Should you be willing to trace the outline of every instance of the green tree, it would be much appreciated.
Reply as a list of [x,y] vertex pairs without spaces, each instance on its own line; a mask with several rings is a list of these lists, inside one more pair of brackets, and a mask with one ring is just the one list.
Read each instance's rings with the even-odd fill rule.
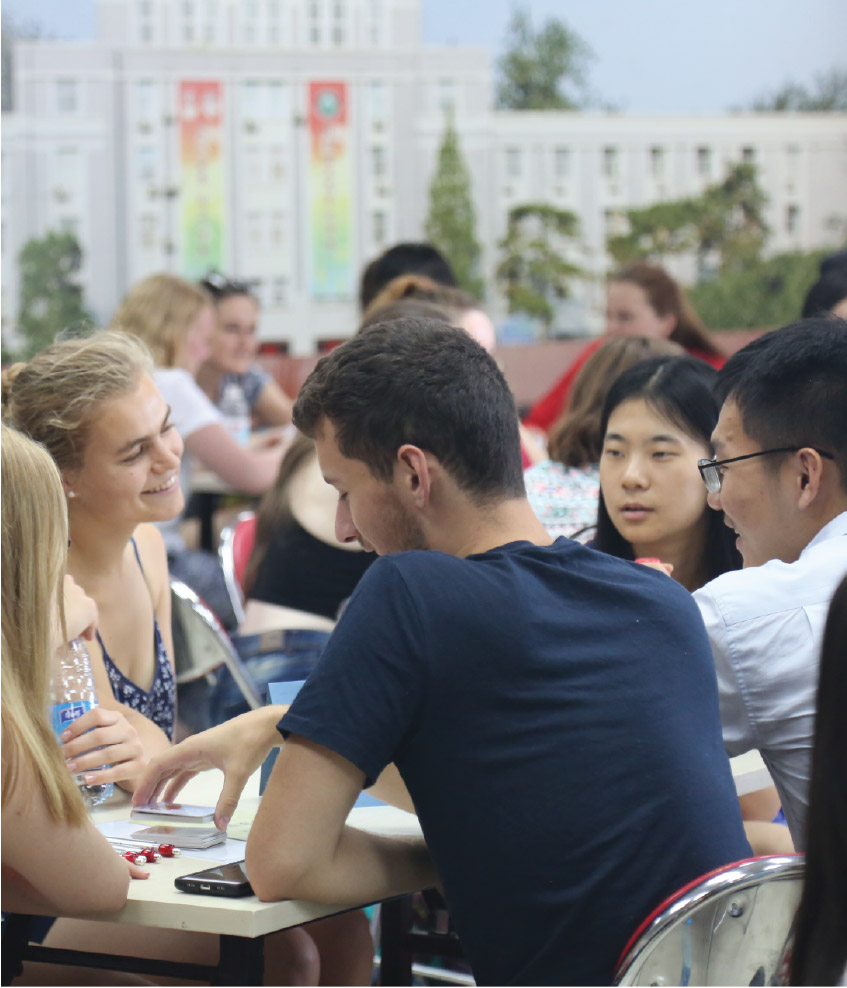
[[481,249],[475,237],[475,211],[471,194],[470,176],[460,148],[458,137],[452,118],[448,117],[444,137],[440,148],[436,170],[429,191],[429,211],[425,226],[426,236],[449,260],[460,284],[465,290],[478,297],[482,295],[483,285],[479,273]]
[[19,255],[20,281],[20,303],[17,328],[25,340],[21,356],[27,359],[51,343],[59,331],[91,321],[92,317],[85,307],[82,290],[76,279],[82,263],[82,251],[75,237],[70,233],[49,232],[43,239],[32,239],[25,244]]
[[569,281],[582,273],[581,269],[565,260],[564,255],[568,243],[578,234],[578,218],[572,213],[543,203],[517,206],[510,210],[506,235],[500,242],[501,259],[497,269],[498,282],[508,301],[509,313],[522,312],[541,321],[549,333],[553,321],[555,300],[567,297],[569,293]]
[[609,237],[606,248],[619,265],[640,259],[663,263],[668,255],[696,252],[700,271],[717,270],[724,274],[741,269],[758,259],[768,233],[764,217],[766,197],[757,182],[755,165],[742,161],[730,167],[724,180],[706,188],[700,196],[663,202],[627,212],[629,231],[625,234]]
[[589,99],[586,86],[587,66],[594,54],[582,38],[560,20],[549,19],[540,30],[534,30],[528,8],[516,8],[509,25],[505,52],[498,62],[497,106],[502,109],[517,110],[562,110],[575,109],[586,105]]
[[835,67],[816,76],[813,85],[809,87],[789,81],[774,92],[755,100],[751,108],[756,112],[784,112],[788,111],[807,112],[828,112],[847,111],[847,69]]
[[766,328],[782,326],[799,318],[806,292],[818,278],[820,261],[828,251],[820,251],[812,253],[790,253],[778,255],[723,274],[715,279],[701,282],[687,291],[694,308],[708,326],[715,328]]

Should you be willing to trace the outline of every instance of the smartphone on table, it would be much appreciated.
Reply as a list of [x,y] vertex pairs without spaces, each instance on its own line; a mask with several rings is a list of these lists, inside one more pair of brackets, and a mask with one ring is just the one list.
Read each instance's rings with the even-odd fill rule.
[[178,877],[174,881],[175,887],[182,891],[201,894],[230,897],[241,897],[253,894],[247,875],[244,861],[220,865],[197,872]]

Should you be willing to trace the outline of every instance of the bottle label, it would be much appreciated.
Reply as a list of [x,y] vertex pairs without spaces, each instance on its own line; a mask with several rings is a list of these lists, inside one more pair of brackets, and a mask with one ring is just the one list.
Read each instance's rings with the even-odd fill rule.
[[57,737],[60,737],[70,724],[89,710],[93,708],[94,704],[86,700],[79,700],[77,701],[57,704],[53,706],[52,719],[53,730]]

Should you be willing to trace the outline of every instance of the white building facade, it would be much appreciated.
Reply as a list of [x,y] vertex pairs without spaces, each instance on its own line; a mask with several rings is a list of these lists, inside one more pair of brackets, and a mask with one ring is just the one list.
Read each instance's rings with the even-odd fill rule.
[[505,314],[493,280],[509,208],[524,202],[548,202],[577,213],[582,230],[571,259],[596,277],[578,285],[561,329],[601,329],[605,236],[618,227],[625,209],[696,193],[740,159],[755,161],[769,203],[770,251],[837,246],[847,237],[847,115],[630,116],[605,113],[520,113],[491,111],[494,71],[487,51],[420,44],[420,0],[99,0],[97,42],[26,42],[15,46],[15,112],[3,116],[2,277],[4,328],[13,327],[17,304],[17,254],[27,240],[61,228],[75,231],[86,255],[82,277],[86,297],[99,322],[106,323],[130,283],[163,269],[195,279],[212,267],[255,284],[262,306],[261,337],[286,344],[295,356],[311,353],[320,342],[350,336],[356,324],[358,276],[365,263],[394,241],[422,239],[431,180],[448,110],[452,112],[471,174],[489,309],[498,320]]

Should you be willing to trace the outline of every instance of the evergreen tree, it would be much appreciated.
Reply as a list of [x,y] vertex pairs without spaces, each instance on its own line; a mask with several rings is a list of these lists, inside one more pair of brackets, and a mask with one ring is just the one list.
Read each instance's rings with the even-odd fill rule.
[[428,240],[447,257],[462,288],[477,297],[481,297],[483,286],[479,273],[481,250],[475,236],[475,210],[471,195],[470,176],[460,149],[458,137],[452,118],[448,117],[445,133],[439,153],[437,166],[429,191],[429,214],[424,227]]
[[497,107],[501,109],[516,110],[569,110],[585,106],[589,101],[586,85],[586,67],[594,54],[582,38],[558,19],[549,19],[540,30],[534,30],[528,8],[516,8],[509,24],[505,53],[498,61]]
[[50,344],[60,331],[91,321],[91,316],[85,307],[81,287],[75,280],[82,263],[82,250],[73,234],[51,232],[41,239],[32,239],[25,244],[18,256],[21,280],[18,328],[25,340],[21,355],[26,360]]
[[522,312],[541,321],[549,331],[555,314],[554,301],[568,296],[570,279],[581,274],[581,270],[563,258],[568,241],[576,236],[578,229],[578,219],[573,213],[541,203],[517,206],[510,210],[506,235],[500,242],[501,260],[497,270],[498,281],[508,301],[510,312]]

